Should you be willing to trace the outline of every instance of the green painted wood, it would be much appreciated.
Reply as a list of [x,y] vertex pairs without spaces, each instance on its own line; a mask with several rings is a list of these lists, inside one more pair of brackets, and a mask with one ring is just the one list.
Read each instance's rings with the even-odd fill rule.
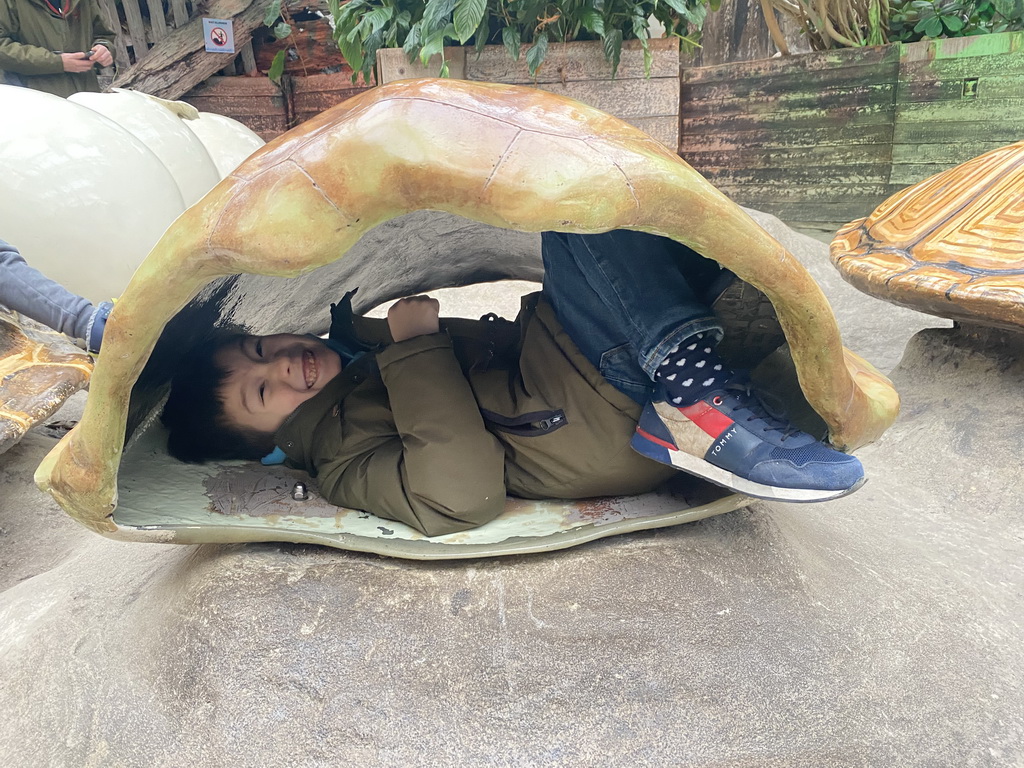
[[684,68],[681,77],[681,155],[736,202],[776,214],[788,222],[833,230],[851,220],[865,216],[892,193],[991,149],[1024,139],[1024,32],[976,38],[825,52],[700,68]]

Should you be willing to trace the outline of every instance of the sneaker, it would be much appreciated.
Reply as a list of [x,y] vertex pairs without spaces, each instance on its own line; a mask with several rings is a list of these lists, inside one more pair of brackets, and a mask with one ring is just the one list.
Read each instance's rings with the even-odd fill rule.
[[859,459],[828,447],[810,435],[796,429],[770,411],[764,402],[742,384],[731,384],[691,406],[678,408],[665,402],[648,402],[630,444],[641,455],[682,470],[743,494],[763,499],[802,502],[827,501],[852,493],[865,482],[864,471]]

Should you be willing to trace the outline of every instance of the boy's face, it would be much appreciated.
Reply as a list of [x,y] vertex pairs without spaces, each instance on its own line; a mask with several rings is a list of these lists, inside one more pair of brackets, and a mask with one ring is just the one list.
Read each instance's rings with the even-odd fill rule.
[[314,337],[287,334],[268,336],[245,336],[217,353],[216,363],[229,372],[219,393],[223,398],[225,416],[233,425],[272,434],[298,406],[315,395],[342,370],[340,356]]

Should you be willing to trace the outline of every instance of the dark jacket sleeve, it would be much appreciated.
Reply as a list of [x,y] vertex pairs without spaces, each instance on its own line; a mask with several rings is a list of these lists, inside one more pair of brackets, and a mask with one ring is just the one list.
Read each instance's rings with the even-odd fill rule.
[[22,75],[37,75],[58,74],[63,72],[63,62],[60,56],[47,48],[36,45],[31,45],[20,42],[20,25],[15,4],[9,0],[1,0],[0,5],[0,70]]
[[325,463],[318,466],[318,482],[321,492],[331,503],[357,508],[408,524],[431,537],[473,528],[492,520],[503,510],[505,498],[504,452],[499,442],[486,430],[474,394],[456,359],[450,339],[445,334],[433,334],[390,345],[376,356],[382,379],[387,390],[397,434],[387,437],[357,458],[340,464]]
[[94,0],[93,7],[92,30],[92,45],[103,44],[113,55],[114,51],[114,45],[115,33],[104,9],[98,1]]

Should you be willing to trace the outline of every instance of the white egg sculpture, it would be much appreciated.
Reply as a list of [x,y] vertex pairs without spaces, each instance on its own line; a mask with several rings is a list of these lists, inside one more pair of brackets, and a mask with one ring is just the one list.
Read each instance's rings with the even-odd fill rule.
[[233,119],[216,113],[200,112],[198,119],[183,119],[182,123],[200,139],[213,159],[221,178],[226,177],[246,158],[265,144],[264,140],[248,127]]
[[183,120],[162,104],[142,94],[126,90],[117,90],[111,93],[82,92],[70,96],[68,100],[93,110],[109,118],[134,135],[153,151],[171,173],[179,187],[186,207],[191,206],[208,192],[221,178],[216,165],[200,139],[183,124]]
[[109,119],[74,102],[28,88],[0,85],[0,186],[0,237],[17,246],[30,264],[73,291],[95,302],[120,295],[136,268],[172,221],[186,209],[176,181],[158,157],[137,137]]

